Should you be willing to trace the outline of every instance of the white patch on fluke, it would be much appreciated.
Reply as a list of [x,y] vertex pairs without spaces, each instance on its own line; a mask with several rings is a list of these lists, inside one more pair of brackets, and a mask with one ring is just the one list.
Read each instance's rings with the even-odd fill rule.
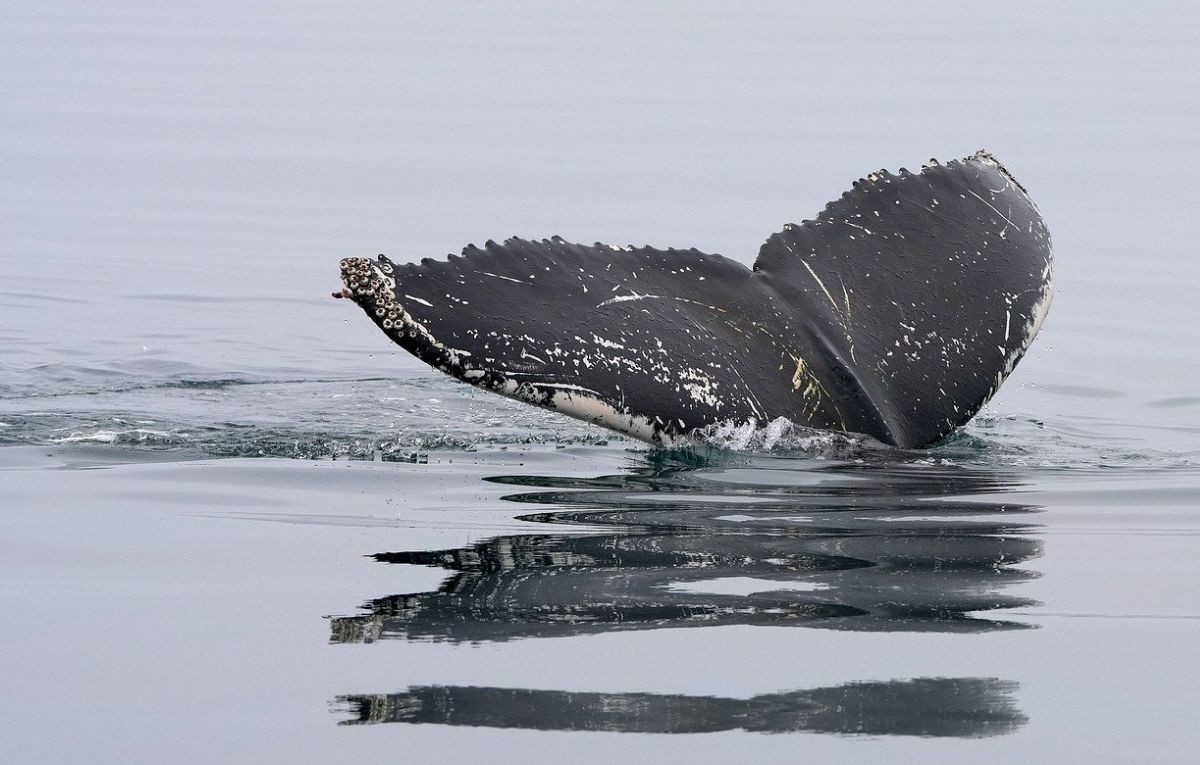
[[719,411],[723,403],[718,397],[716,392],[719,384],[699,369],[689,368],[679,372],[678,379],[682,388],[693,400],[711,407]]

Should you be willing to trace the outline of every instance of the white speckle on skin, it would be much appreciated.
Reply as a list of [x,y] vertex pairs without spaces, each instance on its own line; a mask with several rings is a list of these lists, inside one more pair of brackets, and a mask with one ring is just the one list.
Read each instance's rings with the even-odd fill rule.
[[593,333],[592,339],[595,344],[605,348],[618,349],[625,349],[625,346],[597,335]]
[[802,358],[798,357],[794,357],[796,364],[795,370],[792,377],[792,383],[794,390],[800,391],[803,384],[805,375],[805,363]]
[[840,310],[836,302],[822,281],[809,264],[805,261],[801,260],[802,263],[819,286],[824,293],[835,310],[840,313]]
[[968,189],[967,192],[984,204],[994,212],[1009,225],[1015,229],[1020,230],[1013,222],[996,208],[972,190]]
[[663,296],[650,294],[640,294],[632,291],[629,295],[620,295],[602,301],[597,307],[600,307],[611,304],[650,299],[662,299]]
[[480,271],[479,273],[483,275],[508,281],[520,284],[528,284],[525,281],[518,279],[493,273]]
[[543,364],[547,363],[543,359],[535,355],[528,352],[526,348],[522,347],[519,357],[524,358],[531,359]]

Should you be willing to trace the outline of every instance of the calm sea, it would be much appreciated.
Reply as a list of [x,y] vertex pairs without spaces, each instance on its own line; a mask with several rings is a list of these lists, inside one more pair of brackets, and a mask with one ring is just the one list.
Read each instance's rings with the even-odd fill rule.
[[[341,762],[368,758],[506,762],[1034,761],[1179,762],[1200,747],[1200,370],[1195,147],[1200,136],[1200,14],[1179,5],[924,4],[528,3],[9,3],[0,10],[0,614],[0,741],[11,762]],[[759,434],[716,447],[666,452],[455,384],[394,348],[355,307],[329,298],[343,256],[439,257],[468,243],[514,235],[700,248],[750,262],[766,235],[815,213],[866,172],[970,154],[991,149],[1032,193],[1055,238],[1058,293],[1043,334],[991,406],[960,434],[932,450],[899,452],[832,436]]]

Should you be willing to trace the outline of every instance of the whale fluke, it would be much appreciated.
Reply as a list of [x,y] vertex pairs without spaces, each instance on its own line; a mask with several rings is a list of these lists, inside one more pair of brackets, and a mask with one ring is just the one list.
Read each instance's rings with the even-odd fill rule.
[[919,172],[871,173],[812,220],[786,227],[763,243],[753,269],[721,256],[691,250],[573,244],[560,239],[491,241],[445,260],[397,265],[385,257],[342,259],[343,289],[334,296],[353,298],[394,341],[430,365],[466,382],[660,444],[674,444],[697,429],[723,422],[763,424],[780,417],[814,428],[860,433],[899,447],[929,446],[968,421],[996,390],[1026,351],[1044,318],[1053,294],[1051,238],[1027,193],[997,160],[983,151],[963,160],[928,165]]

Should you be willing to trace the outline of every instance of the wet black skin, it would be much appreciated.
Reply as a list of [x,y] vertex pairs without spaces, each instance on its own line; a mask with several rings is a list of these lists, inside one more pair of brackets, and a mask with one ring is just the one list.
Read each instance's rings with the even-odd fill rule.
[[562,240],[489,242],[444,260],[398,265],[385,258],[343,260],[344,296],[353,297],[395,341],[436,368],[473,384],[664,444],[718,422],[763,424],[781,416],[808,427],[860,433],[898,447],[928,447],[968,421],[990,397],[1030,343],[1051,296],[1051,240],[1042,218],[1022,187],[989,155],[981,153],[964,160],[929,166],[918,173],[872,173],[813,219],[774,234],[762,246],[752,269],[726,257],[690,250],[574,245]]

